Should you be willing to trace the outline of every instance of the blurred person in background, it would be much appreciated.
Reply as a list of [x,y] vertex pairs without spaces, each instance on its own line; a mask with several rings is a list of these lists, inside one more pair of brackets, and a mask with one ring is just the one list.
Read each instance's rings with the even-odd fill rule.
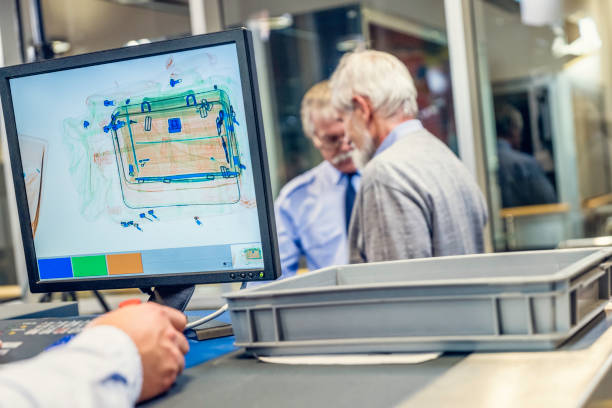
[[504,104],[496,112],[496,127],[498,140],[497,144],[498,152],[498,178],[502,199],[503,208],[551,203],[558,202],[554,187],[545,174],[538,161],[532,156],[520,151],[523,129],[523,119],[521,113],[512,105]]
[[344,135],[344,127],[341,119],[336,111],[331,105],[331,97],[328,80],[316,84],[305,93],[301,105],[301,119],[304,132],[321,154],[324,161],[312,169],[288,182],[281,190],[275,204],[277,230],[283,278],[295,275],[298,268],[300,257],[304,257],[310,270],[348,263],[347,230],[353,205],[359,185],[359,176],[351,157],[352,148]]
[[362,176],[349,231],[350,261],[354,263],[477,253],[484,251],[484,227],[487,221],[487,210],[483,195],[471,174],[447,146],[426,130],[416,118],[418,113],[414,83],[406,67],[392,54],[370,50],[345,54],[331,79],[332,102],[343,118],[347,135],[354,145],[353,159]]

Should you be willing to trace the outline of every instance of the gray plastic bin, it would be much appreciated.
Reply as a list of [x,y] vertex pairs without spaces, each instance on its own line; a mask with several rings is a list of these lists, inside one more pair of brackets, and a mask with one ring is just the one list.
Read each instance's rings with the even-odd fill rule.
[[612,249],[580,249],[459,256],[332,267],[262,286],[225,295],[228,301],[237,346],[242,346],[259,355],[278,355],[332,353],[503,350],[540,350],[553,349],[568,339],[602,311],[611,294],[610,266],[607,261],[612,258]]

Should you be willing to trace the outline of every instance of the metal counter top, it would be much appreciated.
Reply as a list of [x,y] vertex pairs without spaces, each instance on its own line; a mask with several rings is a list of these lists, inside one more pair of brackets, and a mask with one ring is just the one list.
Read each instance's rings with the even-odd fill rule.
[[612,361],[612,315],[608,314],[594,323],[559,350],[550,352],[446,354],[435,360],[413,365],[333,366],[293,366],[262,363],[238,351],[186,370],[169,393],[145,404],[143,406],[168,407],[218,406],[229,407],[349,407],[436,407],[448,405],[476,407],[505,406],[540,407],[544,406],[573,407],[584,404],[607,373]]

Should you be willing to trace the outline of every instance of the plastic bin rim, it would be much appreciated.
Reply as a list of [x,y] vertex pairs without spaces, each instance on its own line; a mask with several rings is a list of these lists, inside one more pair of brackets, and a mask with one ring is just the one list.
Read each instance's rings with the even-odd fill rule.
[[285,347],[289,348],[315,345],[321,345],[326,346],[335,344],[340,345],[347,345],[365,343],[395,343],[446,342],[473,342],[484,341],[498,343],[510,341],[516,342],[527,343],[533,342],[535,340],[560,342],[570,337],[576,332],[582,329],[581,327],[571,329],[568,333],[560,332],[531,334],[528,338],[523,334],[508,334],[491,336],[483,335],[458,335],[428,336],[408,336],[386,337],[373,337],[329,339],[294,340],[272,341],[236,341],[236,346],[252,349],[274,347]]
[[[406,282],[401,281],[347,285],[320,286],[303,288],[279,289],[273,287],[286,281],[300,279],[304,276],[295,276],[279,281],[271,282],[264,291],[260,287],[223,294],[223,297],[230,300],[235,299],[300,294],[357,290],[366,290],[388,288],[401,288],[425,286],[434,287],[446,286],[489,285],[529,284],[540,283],[552,283],[571,278],[578,271],[592,268],[599,264],[607,258],[612,257],[612,248],[582,248],[578,249],[569,249],[513,252],[512,255],[531,254],[536,253],[541,254],[561,252],[586,252],[590,249],[596,251],[591,254],[569,265],[550,275],[539,275],[528,277],[522,276],[518,277],[478,278],[462,278],[439,280],[422,280]],[[390,261],[365,264],[334,266],[324,268],[308,273],[308,275],[321,274],[334,269],[339,270],[348,266],[357,268],[361,265],[410,263],[416,261],[421,261],[425,259],[460,258],[480,258],[491,257],[500,254],[473,254],[457,256]]]

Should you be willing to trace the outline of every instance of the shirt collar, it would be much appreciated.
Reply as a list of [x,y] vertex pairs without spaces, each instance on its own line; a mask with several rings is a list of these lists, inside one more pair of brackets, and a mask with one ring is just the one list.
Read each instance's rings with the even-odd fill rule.
[[423,129],[423,125],[420,121],[416,119],[412,119],[404,122],[395,127],[383,141],[376,151],[374,157],[381,153],[388,148],[397,141],[409,133]]
[[334,184],[339,184],[342,179],[343,173],[341,172],[332,165],[329,161],[325,161],[325,165],[323,169],[327,179],[331,181]]
[[[332,183],[337,185],[342,183],[343,179],[346,175],[346,174],[341,172],[332,165],[329,161],[325,161],[326,165],[325,164],[324,170],[328,178],[328,179],[332,181]],[[359,175],[359,172],[355,173]]]

